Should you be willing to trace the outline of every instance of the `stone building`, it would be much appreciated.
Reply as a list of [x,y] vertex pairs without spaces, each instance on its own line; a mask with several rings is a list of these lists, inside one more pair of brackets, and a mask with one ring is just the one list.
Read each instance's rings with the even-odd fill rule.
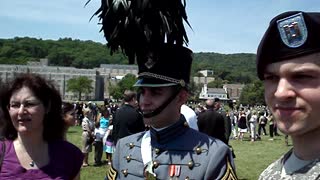
[[38,74],[45,78],[54,82],[61,95],[64,100],[77,100],[79,95],[67,91],[66,87],[68,79],[84,76],[92,80],[92,85],[93,89],[91,93],[87,94],[82,94],[81,100],[104,100],[104,97],[108,97],[108,88],[106,87],[109,83],[115,81],[117,76],[124,76],[129,73],[137,75],[138,69],[136,65],[125,65],[103,64],[98,68],[90,69],[80,69],[72,67],[48,66],[48,62],[47,59],[41,59],[40,62],[33,62],[26,65],[10,65],[0,64],[0,77],[2,82],[7,82],[11,80],[19,73],[33,73]]

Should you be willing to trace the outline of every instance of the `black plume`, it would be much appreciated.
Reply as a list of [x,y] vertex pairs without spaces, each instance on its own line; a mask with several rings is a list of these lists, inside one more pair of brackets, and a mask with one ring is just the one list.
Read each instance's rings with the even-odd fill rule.
[[[140,61],[146,61],[147,57],[153,56],[159,46],[165,43],[170,44],[174,44],[183,46],[183,44],[188,45],[188,38],[183,23],[184,21],[191,27],[187,19],[187,15],[185,10],[186,6],[185,0],[158,0],[101,0],[101,5],[91,18],[97,15],[102,23],[102,30],[107,41],[107,45],[111,50],[111,54],[119,49],[121,49],[124,54],[128,56],[129,64],[133,64],[135,60]],[[88,0],[87,4],[92,0]]]

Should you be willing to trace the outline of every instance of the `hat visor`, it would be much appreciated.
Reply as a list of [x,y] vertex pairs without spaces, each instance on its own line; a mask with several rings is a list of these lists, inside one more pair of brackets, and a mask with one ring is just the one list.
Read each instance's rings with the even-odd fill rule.
[[178,84],[171,82],[160,79],[144,77],[140,78],[139,78],[135,84],[132,86],[137,87],[162,87],[173,86],[178,85]]

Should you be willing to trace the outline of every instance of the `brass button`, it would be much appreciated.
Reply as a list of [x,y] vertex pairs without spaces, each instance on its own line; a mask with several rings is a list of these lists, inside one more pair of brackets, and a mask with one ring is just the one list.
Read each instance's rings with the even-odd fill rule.
[[153,167],[156,168],[159,166],[159,162],[157,161],[153,161]]
[[128,170],[126,169],[124,170],[122,170],[123,175],[126,177],[128,174]]
[[194,166],[194,162],[193,161],[189,161],[188,164],[189,169],[192,169]]
[[156,148],[155,151],[155,152],[157,155],[160,154],[160,149]]
[[130,149],[132,149],[135,145],[132,143],[129,144]]
[[130,155],[126,156],[127,163],[128,162],[132,161],[131,160],[131,156]]
[[184,122],[184,126],[188,127],[190,125],[186,122]]
[[187,86],[186,85],[185,81],[182,79],[179,81],[179,84],[183,87]]
[[202,150],[199,146],[197,149],[196,147],[196,152],[197,154],[201,154]]

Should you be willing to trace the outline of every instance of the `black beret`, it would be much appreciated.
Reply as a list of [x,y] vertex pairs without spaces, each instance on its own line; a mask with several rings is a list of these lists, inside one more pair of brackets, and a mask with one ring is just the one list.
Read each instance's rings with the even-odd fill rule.
[[320,13],[307,12],[295,11],[289,11],[281,14],[272,19],[267,30],[264,35],[259,45],[257,52],[257,57],[256,62],[257,68],[257,72],[259,79],[263,80],[263,74],[266,67],[269,64],[302,56],[311,54],[320,51]]
[[151,57],[150,62],[148,61],[140,62],[138,65],[139,68],[138,79],[134,86],[139,87],[158,87],[179,85],[186,88],[190,81],[190,76],[192,60],[193,59],[191,50],[185,47],[176,45],[171,45],[165,44],[160,47],[156,53]]

